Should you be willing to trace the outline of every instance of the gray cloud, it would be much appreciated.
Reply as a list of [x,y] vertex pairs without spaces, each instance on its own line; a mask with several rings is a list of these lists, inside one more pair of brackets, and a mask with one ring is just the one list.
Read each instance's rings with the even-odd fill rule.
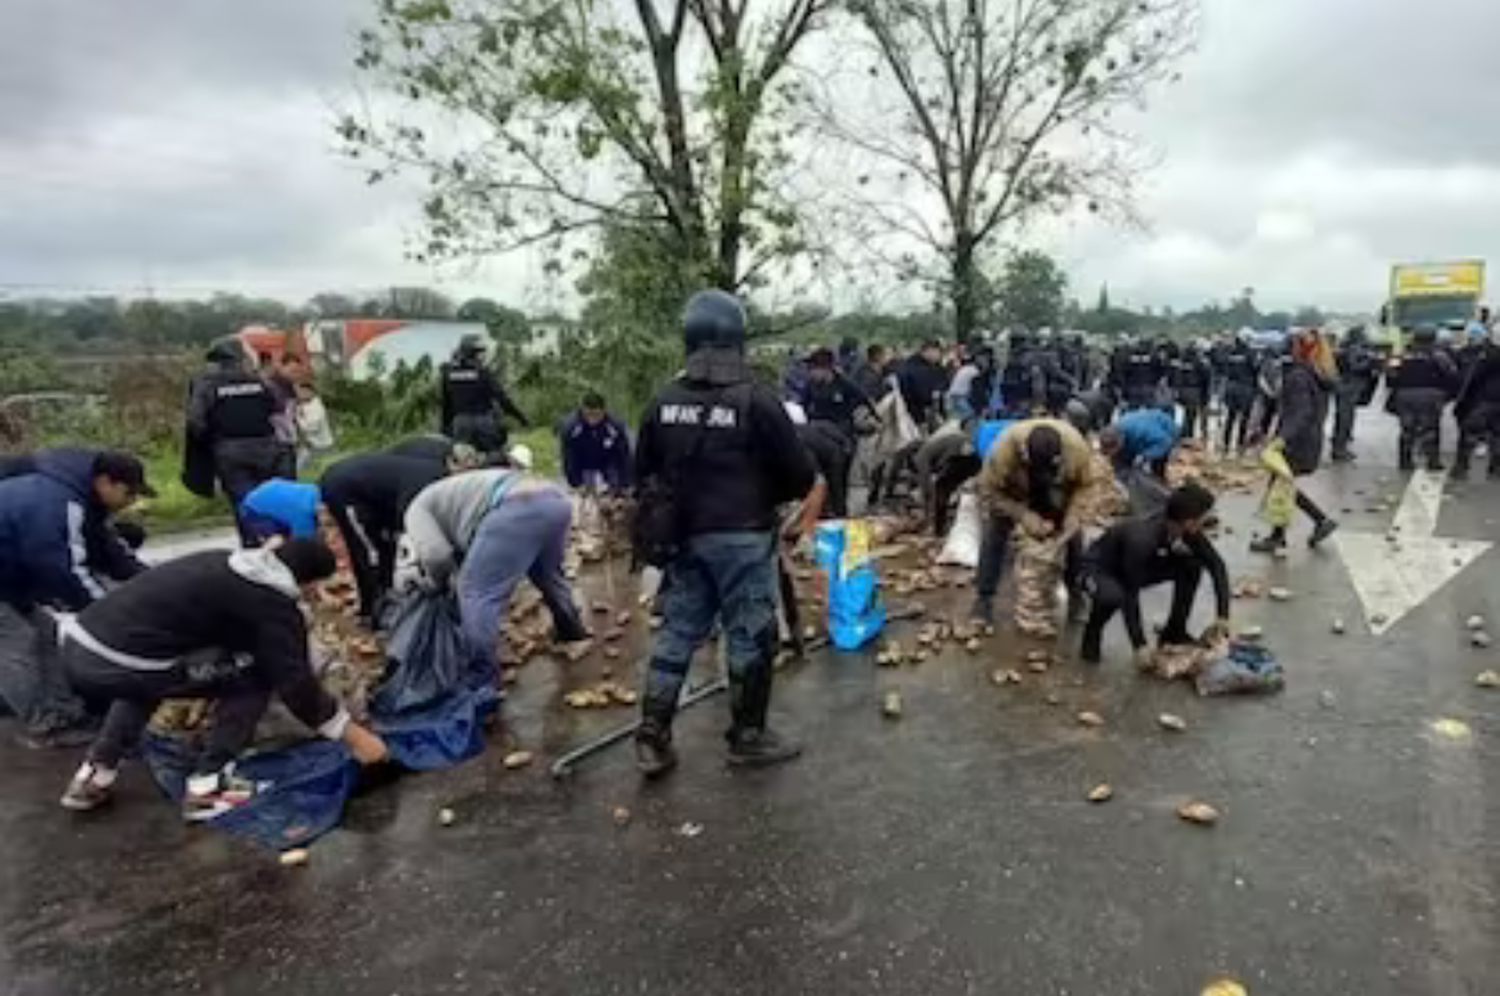
[[[327,287],[373,287],[396,281],[446,282],[463,289],[481,287],[520,302],[540,283],[538,261],[517,257],[439,275],[403,260],[403,232],[416,216],[410,189],[365,186],[358,172],[334,154],[330,118],[351,87],[352,37],[371,0],[8,0],[0,6],[0,294],[39,290],[221,287],[296,296]],[[1151,226],[1144,233],[1108,228],[1089,219],[1066,219],[1026,234],[1056,251],[1073,269],[1075,291],[1088,300],[1106,280],[1119,300],[1185,306],[1255,286],[1270,305],[1319,301],[1343,308],[1373,308],[1391,263],[1406,258],[1475,256],[1500,260],[1500,135],[1483,116],[1500,101],[1500,74],[1490,69],[1489,39],[1500,35],[1500,5],[1488,0],[1428,0],[1418,9],[1397,0],[1205,0],[1204,45],[1184,66],[1184,81],[1157,100],[1137,125],[1162,162],[1142,179],[1139,203]]]

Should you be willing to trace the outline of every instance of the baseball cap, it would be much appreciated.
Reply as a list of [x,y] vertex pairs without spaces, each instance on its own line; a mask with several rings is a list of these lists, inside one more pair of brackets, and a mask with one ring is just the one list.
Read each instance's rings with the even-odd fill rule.
[[156,498],[157,492],[146,480],[145,468],[139,459],[129,454],[116,451],[103,451],[95,459],[93,471],[96,476],[104,476],[114,481],[125,484],[137,497]]

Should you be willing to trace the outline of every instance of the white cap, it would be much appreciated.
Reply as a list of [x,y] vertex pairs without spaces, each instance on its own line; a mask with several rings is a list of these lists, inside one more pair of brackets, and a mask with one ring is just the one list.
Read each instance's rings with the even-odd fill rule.
[[508,459],[512,466],[528,471],[532,469],[534,462],[533,452],[529,446],[523,443],[518,443],[510,448],[507,454]]

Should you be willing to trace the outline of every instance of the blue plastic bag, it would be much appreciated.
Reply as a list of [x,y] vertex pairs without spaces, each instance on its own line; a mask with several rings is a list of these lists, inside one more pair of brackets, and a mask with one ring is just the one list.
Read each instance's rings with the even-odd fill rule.
[[1285,683],[1284,670],[1273,653],[1258,643],[1244,640],[1235,640],[1230,643],[1226,651],[1207,664],[1194,679],[1199,696],[1270,693],[1280,691]]
[[815,558],[828,576],[828,627],[832,644],[839,650],[852,651],[864,646],[880,633],[886,621],[886,611],[881,595],[879,578],[871,552],[869,525],[861,520],[825,522],[819,525],[815,537]]

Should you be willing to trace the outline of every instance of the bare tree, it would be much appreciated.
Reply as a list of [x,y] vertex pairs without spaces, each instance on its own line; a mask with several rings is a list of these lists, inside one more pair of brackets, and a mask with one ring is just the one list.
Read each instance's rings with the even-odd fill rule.
[[365,109],[342,120],[338,129],[351,154],[369,163],[372,181],[397,171],[413,171],[426,180],[424,257],[472,256],[538,245],[550,250],[549,271],[588,258],[574,236],[597,236],[606,229],[632,229],[662,236],[670,255],[661,264],[734,291],[801,250],[797,212],[778,192],[777,175],[786,165],[788,71],[798,47],[821,26],[834,0],[375,0],[377,23],[361,34],[357,65],[380,86]]
[[986,249],[1034,216],[1058,213],[1081,202],[1094,211],[1127,207],[1134,172],[1131,137],[1115,125],[1115,113],[1141,103],[1154,86],[1174,75],[1173,65],[1193,45],[1198,0],[850,0],[850,8],[866,30],[870,75],[881,81],[866,85],[856,104],[847,99],[848,84],[836,84],[832,100],[824,100],[823,121],[856,150],[885,164],[892,187],[873,186],[865,204],[882,227],[924,247],[941,263],[941,286],[951,304],[958,335],[968,337],[977,326],[980,259]]

